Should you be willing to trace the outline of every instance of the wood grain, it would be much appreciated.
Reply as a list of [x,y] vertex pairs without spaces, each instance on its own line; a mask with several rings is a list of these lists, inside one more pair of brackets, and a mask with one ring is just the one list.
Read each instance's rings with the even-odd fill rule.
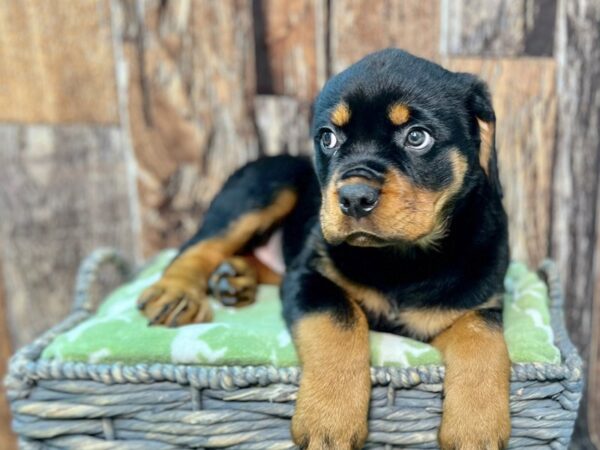
[[[232,0],[220,2],[209,0],[98,0],[66,1],[21,0],[0,3],[0,213],[0,280],[5,279],[6,315],[15,347],[20,346],[63,317],[70,305],[73,277],[80,258],[97,245],[110,244],[134,254],[140,242],[146,256],[165,246],[178,245],[195,230],[211,198],[231,171],[259,154],[311,153],[308,125],[311,100],[327,78],[372,51],[393,45],[444,63],[451,69],[475,72],[491,84],[497,114],[500,167],[510,221],[513,257],[534,264],[549,254],[559,262],[569,303],[567,316],[572,337],[588,362],[587,400],[578,423],[574,448],[593,448],[586,436],[588,428],[600,449],[600,265],[600,3],[587,0],[383,0],[375,2],[364,0]],[[0,357],[9,338],[0,334]]]
[[283,2],[275,0],[256,0],[254,4],[254,22],[256,41],[258,89],[259,94],[273,94],[293,96],[304,102],[311,102],[326,79],[326,65],[322,30],[325,25],[326,5],[325,0],[294,0]]
[[439,53],[439,0],[412,0],[396,1],[388,0],[375,2],[362,0],[330,0],[329,23],[330,74],[338,73],[370,52],[388,47],[399,47],[422,57],[437,60]]
[[318,92],[326,80],[327,71],[326,50],[326,22],[328,6],[326,0],[293,0],[284,2],[273,0],[256,0],[253,4],[256,57],[257,95],[254,102],[255,117],[260,145],[264,154],[272,155],[284,152],[292,154],[309,153],[312,149],[309,134],[310,111],[311,105]]
[[71,305],[75,272],[81,259],[98,246],[112,245],[131,255],[135,237],[131,226],[127,175],[122,152],[120,131],[113,127],[0,125],[0,141],[3,145],[0,155],[0,209],[3,213],[0,217],[0,235],[5,287],[8,298],[7,311],[8,323],[14,346],[20,347],[66,316]]
[[553,56],[554,27],[556,10],[556,0],[490,0],[483,2],[476,0],[441,0],[443,21],[441,45],[443,55],[464,56],[497,56],[501,57],[526,55],[535,56]]
[[487,59],[452,58],[444,64],[452,70],[470,72],[478,75],[487,82],[490,88],[497,117],[497,142],[500,172],[504,193],[504,202],[509,219],[512,258],[529,262],[535,268],[547,255],[549,245],[552,180],[556,110],[555,81],[555,63],[551,58]]
[[[7,328],[8,318],[6,311],[6,297],[4,293],[4,289],[2,275],[0,278],[0,379],[4,379],[8,359],[12,353],[10,336]],[[11,416],[7,400],[4,392],[4,388],[0,386],[0,447],[4,450],[16,450],[16,439],[10,427]],[[0,259],[0,275],[2,274],[2,262]],[[0,254],[2,245],[0,241]]]
[[88,0],[73,2],[62,0],[50,2],[43,0],[0,1],[0,121],[28,123],[38,122],[51,123],[91,122],[102,124],[113,124],[118,122],[111,39],[109,9],[106,1]]
[[[584,434],[587,427],[596,442],[600,445],[600,402],[598,370],[600,363],[598,352],[600,301],[600,224],[598,217],[600,206],[600,49],[600,3],[580,0],[559,2],[559,16],[557,34],[557,60],[561,62],[557,75],[558,91],[558,128],[553,190],[552,215],[553,224],[551,254],[559,263],[565,286],[567,302],[566,318],[573,340],[588,363],[589,376],[586,400],[583,405],[577,427],[579,436]],[[575,442],[582,448],[588,444],[584,442]]]
[[256,89],[251,3],[242,0],[223,2],[204,1],[192,2],[116,2],[113,11],[118,16],[117,39],[123,44],[123,54],[129,68],[128,107],[130,129],[138,171],[137,179],[141,209],[143,252],[148,255],[165,246],[177,246],[196,230],[202,213],[229,173],[247,161],[258,157],[259,149],[253,117],[253,97]]
[[305,154],[311,154],[313,150],[312,142],[310,135],[308,118],[309,108],[305,102],[292,97],[281,96],[259,95],[255,99],[256,122],[262,149],[265,155],[274,155],[285,153],[294,155]]

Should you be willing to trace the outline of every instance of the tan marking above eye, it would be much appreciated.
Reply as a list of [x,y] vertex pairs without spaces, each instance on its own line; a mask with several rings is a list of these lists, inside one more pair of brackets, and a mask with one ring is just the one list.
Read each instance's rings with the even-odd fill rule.
[[403,103],[396,103],[390,107],[388,113],[388,117],[393,124],[399,126],[407,123],[410,117],[410,111],[408,106]]
[[346,125],[350,121],[351,113],[349,106],[344,102],[339,102],[333,110],[330,117],[332,123],[335,125],[340,127]]

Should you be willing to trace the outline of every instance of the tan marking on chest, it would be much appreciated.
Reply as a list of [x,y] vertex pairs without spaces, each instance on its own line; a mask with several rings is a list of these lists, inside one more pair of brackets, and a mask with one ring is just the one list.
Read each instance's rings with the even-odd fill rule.
[[[438,308],[411,308],[402,310],[398,314],[399,323],[406,327],[414,337],[424,340],[431,339],[450,327],[460,318],[472,310],[468,309],[451,310]],[[482,309],[495,308],[501,305],[501,296],[493,296],[487,301],[475,309]]]
[[357,303],[367,312],[374,315],[388,317],[393,313],[390,303],[384,296],[373,289],[352,281],[340,273],[328,257],[323,254],[318,267],[321,274],[333,282],[345,291],[349,298]]
[[430,308],[426,309],[409,309],[401,311],[398,315],[399,322],[410,331],[411,336],[424,340],[427,340],[449,327],[459,318],[466,313],[462,310],[445,310]]
[[[404,327],[410,336],[425,341],[431,339],[450,327],[455,322],[471,310],[467,309],[454,310],[438,308],[404,308],[396,311],[386,296],[374,289],[352,281],[339,272],[327,255],[322,252],[318,269],[320,273],[344,290],[350,299],[356,302],[368,314],[384,318],[392,324]],[[502,299],[500,295],[496,295],[475,309],[500,308]]]

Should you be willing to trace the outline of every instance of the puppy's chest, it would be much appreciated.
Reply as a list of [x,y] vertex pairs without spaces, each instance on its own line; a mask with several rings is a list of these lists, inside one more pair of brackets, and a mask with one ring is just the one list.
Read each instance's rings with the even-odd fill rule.
[[365,313],[369,322],[371,329],[399,334],[426,341],[431,339],[444,330],[466,312],[463,310],[453,310],[436,307],[426,307],[402,306],[402,299],[397,298],[392,294],[387,294],[376,289],[355,282],[347,278],[331,265],[321,267],[322,274],[332,281],[345,291],[349,298],[357,303]]
[[359,304],[365,313],[372,329],[382,331],[390,332],[426,341],[431,339],[452,325],[465,312],[461,310],[452,310],[430,307],[406,307],[398,306],[397,299],[389,298],[373,289],[361,287],[357,289],[348,289],[346,292],[351,299]]

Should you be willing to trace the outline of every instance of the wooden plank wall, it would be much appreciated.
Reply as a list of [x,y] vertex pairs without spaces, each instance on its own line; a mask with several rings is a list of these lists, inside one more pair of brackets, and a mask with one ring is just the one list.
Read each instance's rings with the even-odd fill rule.
[[[483,8],[481,0],[288,0],[97,0],[67,1],[24,0],[0,3],[0,164],[0,285],[6,291],[0,317],[5,326],[0,334],[0,354],[25,343],[68,313],[71,286],[79,259],[99,244],[117,246],[137,262],[163,247],[176,245],[193,232],[213,194],[231,170],[262,154],[309,153],[308,122],[311,102],[325,80],[368,52],[387,46],[398,46],[454,69],[478,74],[491,85],[497,113],[501,171],[506,193],[514,256],[535,265],[548,254],[559,262],[567,295],[569,328],[588,365],[588,389],[574,448],[593,448],[586,428],[600,447],[598,424],[600,420],[600,196],[600,3],[583,0],[487,0]],[[0,424],[0,448],[11,448],[5,437]]]
[[[7,401],[3,390],[0,390],[0,447],[9,450],[15,448],[15,440],[10,428],[10,414],[7,405]],[[11,352],[11,342],[9,333],[5,326],[0,327],[0,377],[3,379],[6,373],[6,368]],[[7,315],[5,310],[6,305],[3,282],[3,278],[0,276],[0,322],[3,326],[6,322]],[[0,270],[3,268],[0,260]]]

